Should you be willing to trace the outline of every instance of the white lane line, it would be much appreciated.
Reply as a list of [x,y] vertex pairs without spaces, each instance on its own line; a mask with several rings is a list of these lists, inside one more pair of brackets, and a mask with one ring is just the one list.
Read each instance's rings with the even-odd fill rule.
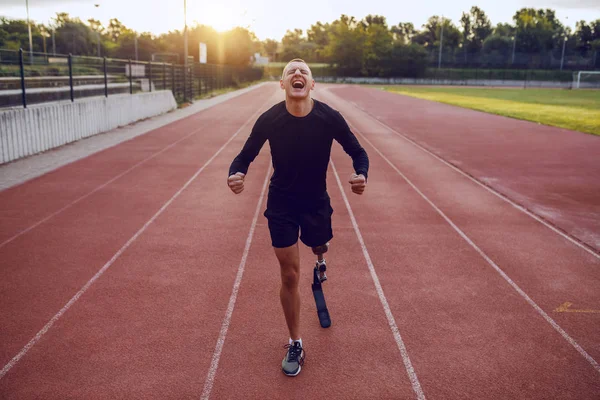
[[[595,249],[591,248],[586,244],[560,230],[534,213],[514,201],[505,195],[497,191],[493,188],[481,182],[477,179],[470,175],[460,169],[411,139],[411,138],[397,131],[381,121],[376,117],[355,103],[344,100],[348,102],[385,128],[392,132],[438,160],[456,171],[487,190],[498,197],[507,202],[517,209],[521,211],[569,241],[600,260],[600,254]],[[333,96],[340,97],[332,93]]]
[[270,97],[226,142],[171,198],[167,201],[153,217],[145,223],[143,227],[136,232],[125,244],[68,302],[25,346],[25,347],[4,366],[0,372],[0,380],[4,377],[9,370],[33,347],[52,326],[88,289],[120,256],[147,228],[161,214],[196,178],[225,148],[253,119],[271,99]]
[[379,298],[382,305],[391,330],[400,352],[413,389],[418,399],[425,399],[425,396],[411,362],[405,345],[401,337],[400,332],[395,320],[382,288],[373,264],[365,244],[347,197],[344,191],[338,173],[332,160],[331,162],[332,168],[334,173],[353,226],[362,249],[363,254],[366,261]]
[[80,197],[39,221],[11,237],[0,244],[0,248],[11,242],[64,211],[78,203],[107,186],[143,164],[152,159],[186,139],[205,129],[205,127],[203,127],[193,131],[189,134],[176,141],[159,151],[139,162],[120,174],[94,189],[90,192]]
[[125,171],[118,175],[84,195],[80,197],[58,210],[34,224],[23,230],[1,243],[0,244],[0,248],[11,242],[17,238],[28,232],[74,205],[100,190],[133,170],[143,164],[157,156],[182,141],[199,132],[205,128],[201,128],[195,130],[191,133],[183,137],[166,147],[134,165]]
[[243,275],[258,218],[271,172],[271,163],[269,165],[265,179],[248,235],[242,257],[239,265],[237,274],[229,301],[225,316],[223,320],[220,332],[213,355],[211,365],[208,372],[201,397],[204,400],[209,399],[216,375],[221,355],[232,316]]
[[570,344],[589,362],[598,373],[600,373],[600,365],[571,337],[545,312],[489,257],[449,218],[423,193],[378,149],[354,126],[349,123],[353,130],[359,134],[404,180],[426,201],[430,204],[430,205],[470,246],[474,248],[477,253],[481,255],[484,260],[500,274],[506,281],[511,286]]

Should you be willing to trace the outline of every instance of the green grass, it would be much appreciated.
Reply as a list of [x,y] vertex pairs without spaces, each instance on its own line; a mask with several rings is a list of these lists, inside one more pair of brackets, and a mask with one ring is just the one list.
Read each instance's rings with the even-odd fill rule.
[[442,88],[402,86],[387,86],[382,89],[392,92],[405,95],[454,105],[504,116],[535,122],[542,124],[559,127],[600,135],[600,90],[521,89],[448,88]]

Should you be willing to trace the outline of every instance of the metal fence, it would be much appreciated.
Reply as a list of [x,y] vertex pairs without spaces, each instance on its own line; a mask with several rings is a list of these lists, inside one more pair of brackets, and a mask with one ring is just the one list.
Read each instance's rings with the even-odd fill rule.
[[427,57],[427,65],[431,68],[441,67],[446,68],[482,69],[486,68],[507,69],[534,69],[557,70],[591,70],[600,69],[600,51],[590,50],[585,55],[572,50],[564,52],[561,46],[548,51],[532,52],[518,52],[509,46],[496,49],[484,49],[474,52],[468,52],[461,48],[451,49],[444,49],[440,55],[439,47],[428,50]]
[[108,96],[118,94],[171,90],[178,102],[189,101],[215,91],[242,83],[262,79],[263,70],[259,68],[204,64],[190,64],[186,66],[177,64],[103,58],[82,56],[40,53],[31,53],[21,50],[17,51],[0,49],[0,107],[21,106],[26,107],[30,104],[61,100],[75,101],[76,99],[94,96]]

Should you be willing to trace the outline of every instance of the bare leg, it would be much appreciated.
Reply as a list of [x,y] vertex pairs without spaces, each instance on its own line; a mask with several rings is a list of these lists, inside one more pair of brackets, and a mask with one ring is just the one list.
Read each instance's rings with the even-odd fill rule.
[[290,335],[291,340],[296,340],[300,339],[300,298],[299,285],[300,265],[298,243],[294,245],[286,248],[275,248],[275,253],[280,264],[281,278],[282,284],[280,292],[280,298]]

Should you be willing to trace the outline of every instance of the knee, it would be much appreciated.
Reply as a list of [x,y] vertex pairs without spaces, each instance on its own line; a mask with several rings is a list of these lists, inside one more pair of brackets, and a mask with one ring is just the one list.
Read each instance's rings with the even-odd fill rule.
[[282,266],[281,275],[282,284],[285,288],[290,289],[294,289],[298,287],[299,283],[299,273],[298,269],[293,266]]
[[320,246],[312,247],[312,250],[315,255],[318,255],[326,253],[328,251],[329,243],[327,243],[325,244]]

